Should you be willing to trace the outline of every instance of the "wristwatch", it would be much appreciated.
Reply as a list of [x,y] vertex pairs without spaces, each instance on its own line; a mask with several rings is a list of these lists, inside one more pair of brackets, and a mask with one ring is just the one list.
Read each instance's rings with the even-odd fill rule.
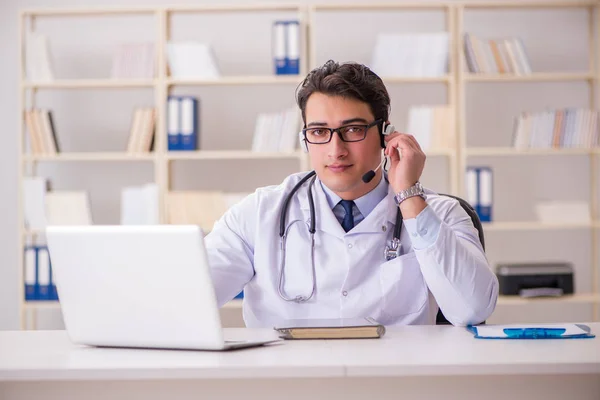
[[403,201],[411,197],[419,196],[426,200],[426,195],[425,195],[423,187],[419,181],[417,181],[416,184],[405,190],[398,192],[394,197],[396,205],[400,205]]

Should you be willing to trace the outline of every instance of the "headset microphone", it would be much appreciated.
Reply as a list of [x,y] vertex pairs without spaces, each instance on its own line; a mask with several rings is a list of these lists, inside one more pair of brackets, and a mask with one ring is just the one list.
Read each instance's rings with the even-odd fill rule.
[[369,183],[375,176],[377,170],[382,166],[386,159],[385,157],[384,157],[381,162],[375,170],[371,170],[366,173],[362,176],[362,179],[364,183]]

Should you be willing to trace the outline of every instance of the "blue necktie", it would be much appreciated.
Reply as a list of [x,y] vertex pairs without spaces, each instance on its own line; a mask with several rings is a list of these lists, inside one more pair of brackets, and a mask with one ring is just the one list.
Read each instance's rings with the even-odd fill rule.
[[353,210],[352,208],[355,202],[346,200],[341,200],[340,203],[341,204],[345,211],[345,215],[343,219],[342,224],[343,229],[347,232],[353,228],[354,226]]

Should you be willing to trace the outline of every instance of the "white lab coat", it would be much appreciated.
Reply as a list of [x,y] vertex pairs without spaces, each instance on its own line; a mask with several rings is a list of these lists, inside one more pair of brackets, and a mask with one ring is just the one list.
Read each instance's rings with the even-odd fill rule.
[[[385,325],[408,324],[434,324],[438,305],[452,324],[460,326],[481,322],[489,317],[494,310],[498,294],[498,282],[488,263],[470,218],[456,200],[427,191],[427,203],[442,221],[434,244],[422,249],[413,248],[406,220],[401,231],[402,255],[390,261],[384,259],[384,248],[392,239],[397,211],[389,185],[389,195],[361,222],[346,234],[334,215],[318,180],[313,186],[316,223],[314,258],[316,273],[316,293],[306,304],[282,300],[278,292],[281,255],[279,230],[282,205],[292,188],[307,173],[299,173],[286,178],[282,184],[259,189],[232,208],[218,221],[205,240],[219,307],[244,290],[243,315],[247,327],[271,327],[285,319],[308,318],[338,318],[371,317]],[[286,219],[288,234],[285,267],[284,293],[290,298],[300,295],[308,296],[312,289],[311,253],[309,228],[310,218],[308,195],[309,180],[298,191],[290,202]]]

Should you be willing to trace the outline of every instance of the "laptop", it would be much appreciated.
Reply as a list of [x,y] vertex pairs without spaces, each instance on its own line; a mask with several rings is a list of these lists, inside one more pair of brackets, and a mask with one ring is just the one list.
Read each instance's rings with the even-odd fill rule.
[[227,340],[221,322],[204,243],[204,234],[200,227],[191,225],[86,225],[82,226],[50,226],[46,228],[47,243],[66,330],[72,342],[91,346],[204,350],[227,350],[254,347],[282,340],[275,334],[249,340]]

